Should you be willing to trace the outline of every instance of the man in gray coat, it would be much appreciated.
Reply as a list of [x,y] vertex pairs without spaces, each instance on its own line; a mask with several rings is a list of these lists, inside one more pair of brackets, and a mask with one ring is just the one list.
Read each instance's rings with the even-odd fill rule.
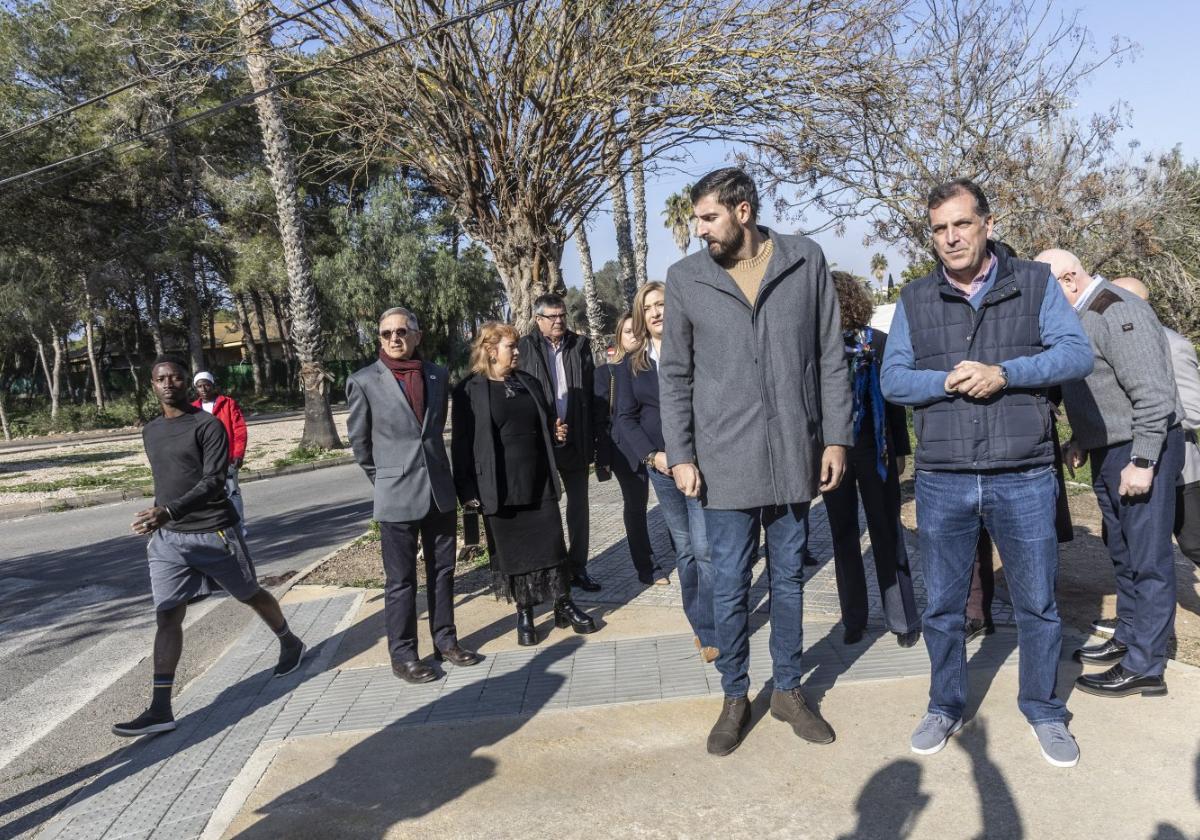
[[[1185,435],[1185,462],[1176,491],[1176,512],[1173,530],[1181,552],[1200,568],[1200,447],[1197,443],[1197,433],[1200,429],[1200,365],[1194,345],[1184,335],[1164,326],[1163,331],[1167,339],[1175,382],[1183,411],[1182,424]],[[1131,292],[1143,300],[1148,301],[1149,290],[1139,279],[1126,277],[1114,280],[1113,285]],[[1115,620],[1093,623],[1093,628],[1105,635],[1111,635],[1117,625]]]
[[450,465],[443,438],[449,395],[448,371],[414,356],[422,338],[417,318],[411,311],[399,307],[386,310],[379,319],[380,352],[377,361],[349,376],[346,387],[349,408],[348,433],[355,458],[374,486],[374,518],[380,526],[385,577],[385,616],[392,669],[397,676],[411,683],[429,682],[438,676],[432,667],[420,660],[417,651],[416,564],[419,538],[424,550],[429,622],[437,659],[468,667],[483,658],[459,645],[453,617],[453,581],[456,556],[457,503]]
[[1176,585],[1172,531],[1175,515],[1175,489],[1183,463],[1182,410],[1173,378],[1167,340],[1153,311],[1145,302],[1098,276],[1089,276],[1076,256],[1059,248],[1043,252],[1038,259],[1049,263],[1066,297],[1078,313],[1094,352],[1094,370],[1087,378],[1063,384],[1063,399],[1073,436],[1066,448],[1065,461],[1073,469],[1089,458],[1094,492],[1103,518],[1105,542],[1116,574],[1118,624],[1113,638],[1078,649],[1074,657],[1085,664],[1106,666],[1106,671],[1082,674],[1075,683],[1083,692],[1106,697],[1167,694],[1164,676],[1168,643],[1174,624]]
[[822,250],[806,237],[783,235],[756,225],[759,204],[755,183],[741,170],[728,167],[705,175],[690,192],[699,235],[708,247],[674,264],[667,273],[665,329],[660,364],[660,403],[668,464],[681,492],[702,499],[714,573],[714,611],[724,698],[721,714],[708,739],[708,752],[723,756],[738,747],[749,721],[749,652],[748,605],[755,546],[764,529],[768,548],[773,675],[772,716],[791,724],[797,735],[817,744],[834,740],[833,730],[806,702],[801,691],[803,559],[807,544],[809,503],[817,494],[837,487],[845,470],[846,449],[851,443],[851,403],[836,294]]

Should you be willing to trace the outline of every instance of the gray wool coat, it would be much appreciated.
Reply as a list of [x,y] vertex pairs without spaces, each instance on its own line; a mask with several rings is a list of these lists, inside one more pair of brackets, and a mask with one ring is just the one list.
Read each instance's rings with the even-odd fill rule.
[[672,265],[667,274],[664,336],[659,369],[662,424],[669,464],[696,462],[704,480],[703,502],[713,509],[739,509],[806,502],[817,496],[821,454],[826,445],[852,446],[851,395],[846,370],[839,306],[826,261],[819,245],[804,236],[779,234],[764,228],[774,248],[753,308],[728,273],[703,249]]
[[382,522],[411,522],[420,520],[433,510],[447,512],[456,510],[456,497],[449,459],[443,438],[447,417],[449,386],[447,370],[435,364],[424,361],[425,417],[419,422],[391,371],[379,360],[351,374],[346,385],[349,413],[347,431],[355,458],[373,485],[373,519]]

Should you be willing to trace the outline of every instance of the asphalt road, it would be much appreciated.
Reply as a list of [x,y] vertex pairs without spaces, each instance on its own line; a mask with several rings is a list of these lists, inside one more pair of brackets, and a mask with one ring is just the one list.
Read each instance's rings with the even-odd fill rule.
[[[126,742],[109,734],[110,723],[135,717],[147,704],[151,672],[148,657],[153,635],[153,616],[143,539],[128,530],[134,514],[149,503],[145,499],[0,522],[0,742],[0,839],[33,831],[68,801],[74,790],[119,759],[112,752]],[[260,578],[297,571],[363,531],[370,517],[369,484],[356,465],[346,465],[243,484],[250,545]],[[207,599],[189,609],[184,655],[176,680],[177,690],[208,667],[255,617],[251,611],[224,595]]]

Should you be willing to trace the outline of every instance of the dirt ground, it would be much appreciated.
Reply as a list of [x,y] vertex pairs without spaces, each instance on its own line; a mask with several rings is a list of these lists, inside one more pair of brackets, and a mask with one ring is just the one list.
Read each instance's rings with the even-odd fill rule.
[[[376,536],[361,538],[335,554],[302,579],[305,585],[343,586],[372,589],[381,589],[385,585],[381,551],[381,543]],[[475,550],[467,552],[460,542],[456,574],[456,593],[474,592],[469,586],[485,587],[490,584],[485,555]],[[426,577],[423,563],[417,563],[418,584],[424,585]],[[463,577],[469,573],[473,573],[468,581]]]
[[[1101,538],[1101,515],[1093,493],[1087,488],[1070,487],[1069,500],[1075,537],[1072,541],[1060,545],[1060,561],[1057,591],[1059,608],[1063,622],[1084,632],[1097,617],[1115,617],[1116,590],[1111,561]],[[1176,550],[1177,600],[1178,605],[1175,625],[1177,645],[1172,657],[1189,664],[1200,666],[1200,577],[1195,566]],[[905,483],[905,499],[902,515],[905,526],[915,533],[916,520],[911,481]],[[1002,558],[996,556],[997,588],[1004,587]]]

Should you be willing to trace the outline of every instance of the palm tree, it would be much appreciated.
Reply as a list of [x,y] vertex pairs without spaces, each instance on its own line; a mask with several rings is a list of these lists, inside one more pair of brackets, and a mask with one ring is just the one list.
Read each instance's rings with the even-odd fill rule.
[[685,256],[688,252],[693,233],[692,225],[693,209],[690,197],[691,185],[687,185],[678,193],[672,194],[667,197],[662,215],[664,216],[664,227],[670,228],[676,244]]
[[585,223],[581,219],[575,231],[575,240],[579,257],[589,332],[593,341],[598,341],[603,333],[603,312],[599,296],[596,288],[592,257],[588,240]]
[[887,268],[888,264],[886,257],[880,253],[875,253],[871,259],[871,272],[878,283],[882,283],[882,280]]

